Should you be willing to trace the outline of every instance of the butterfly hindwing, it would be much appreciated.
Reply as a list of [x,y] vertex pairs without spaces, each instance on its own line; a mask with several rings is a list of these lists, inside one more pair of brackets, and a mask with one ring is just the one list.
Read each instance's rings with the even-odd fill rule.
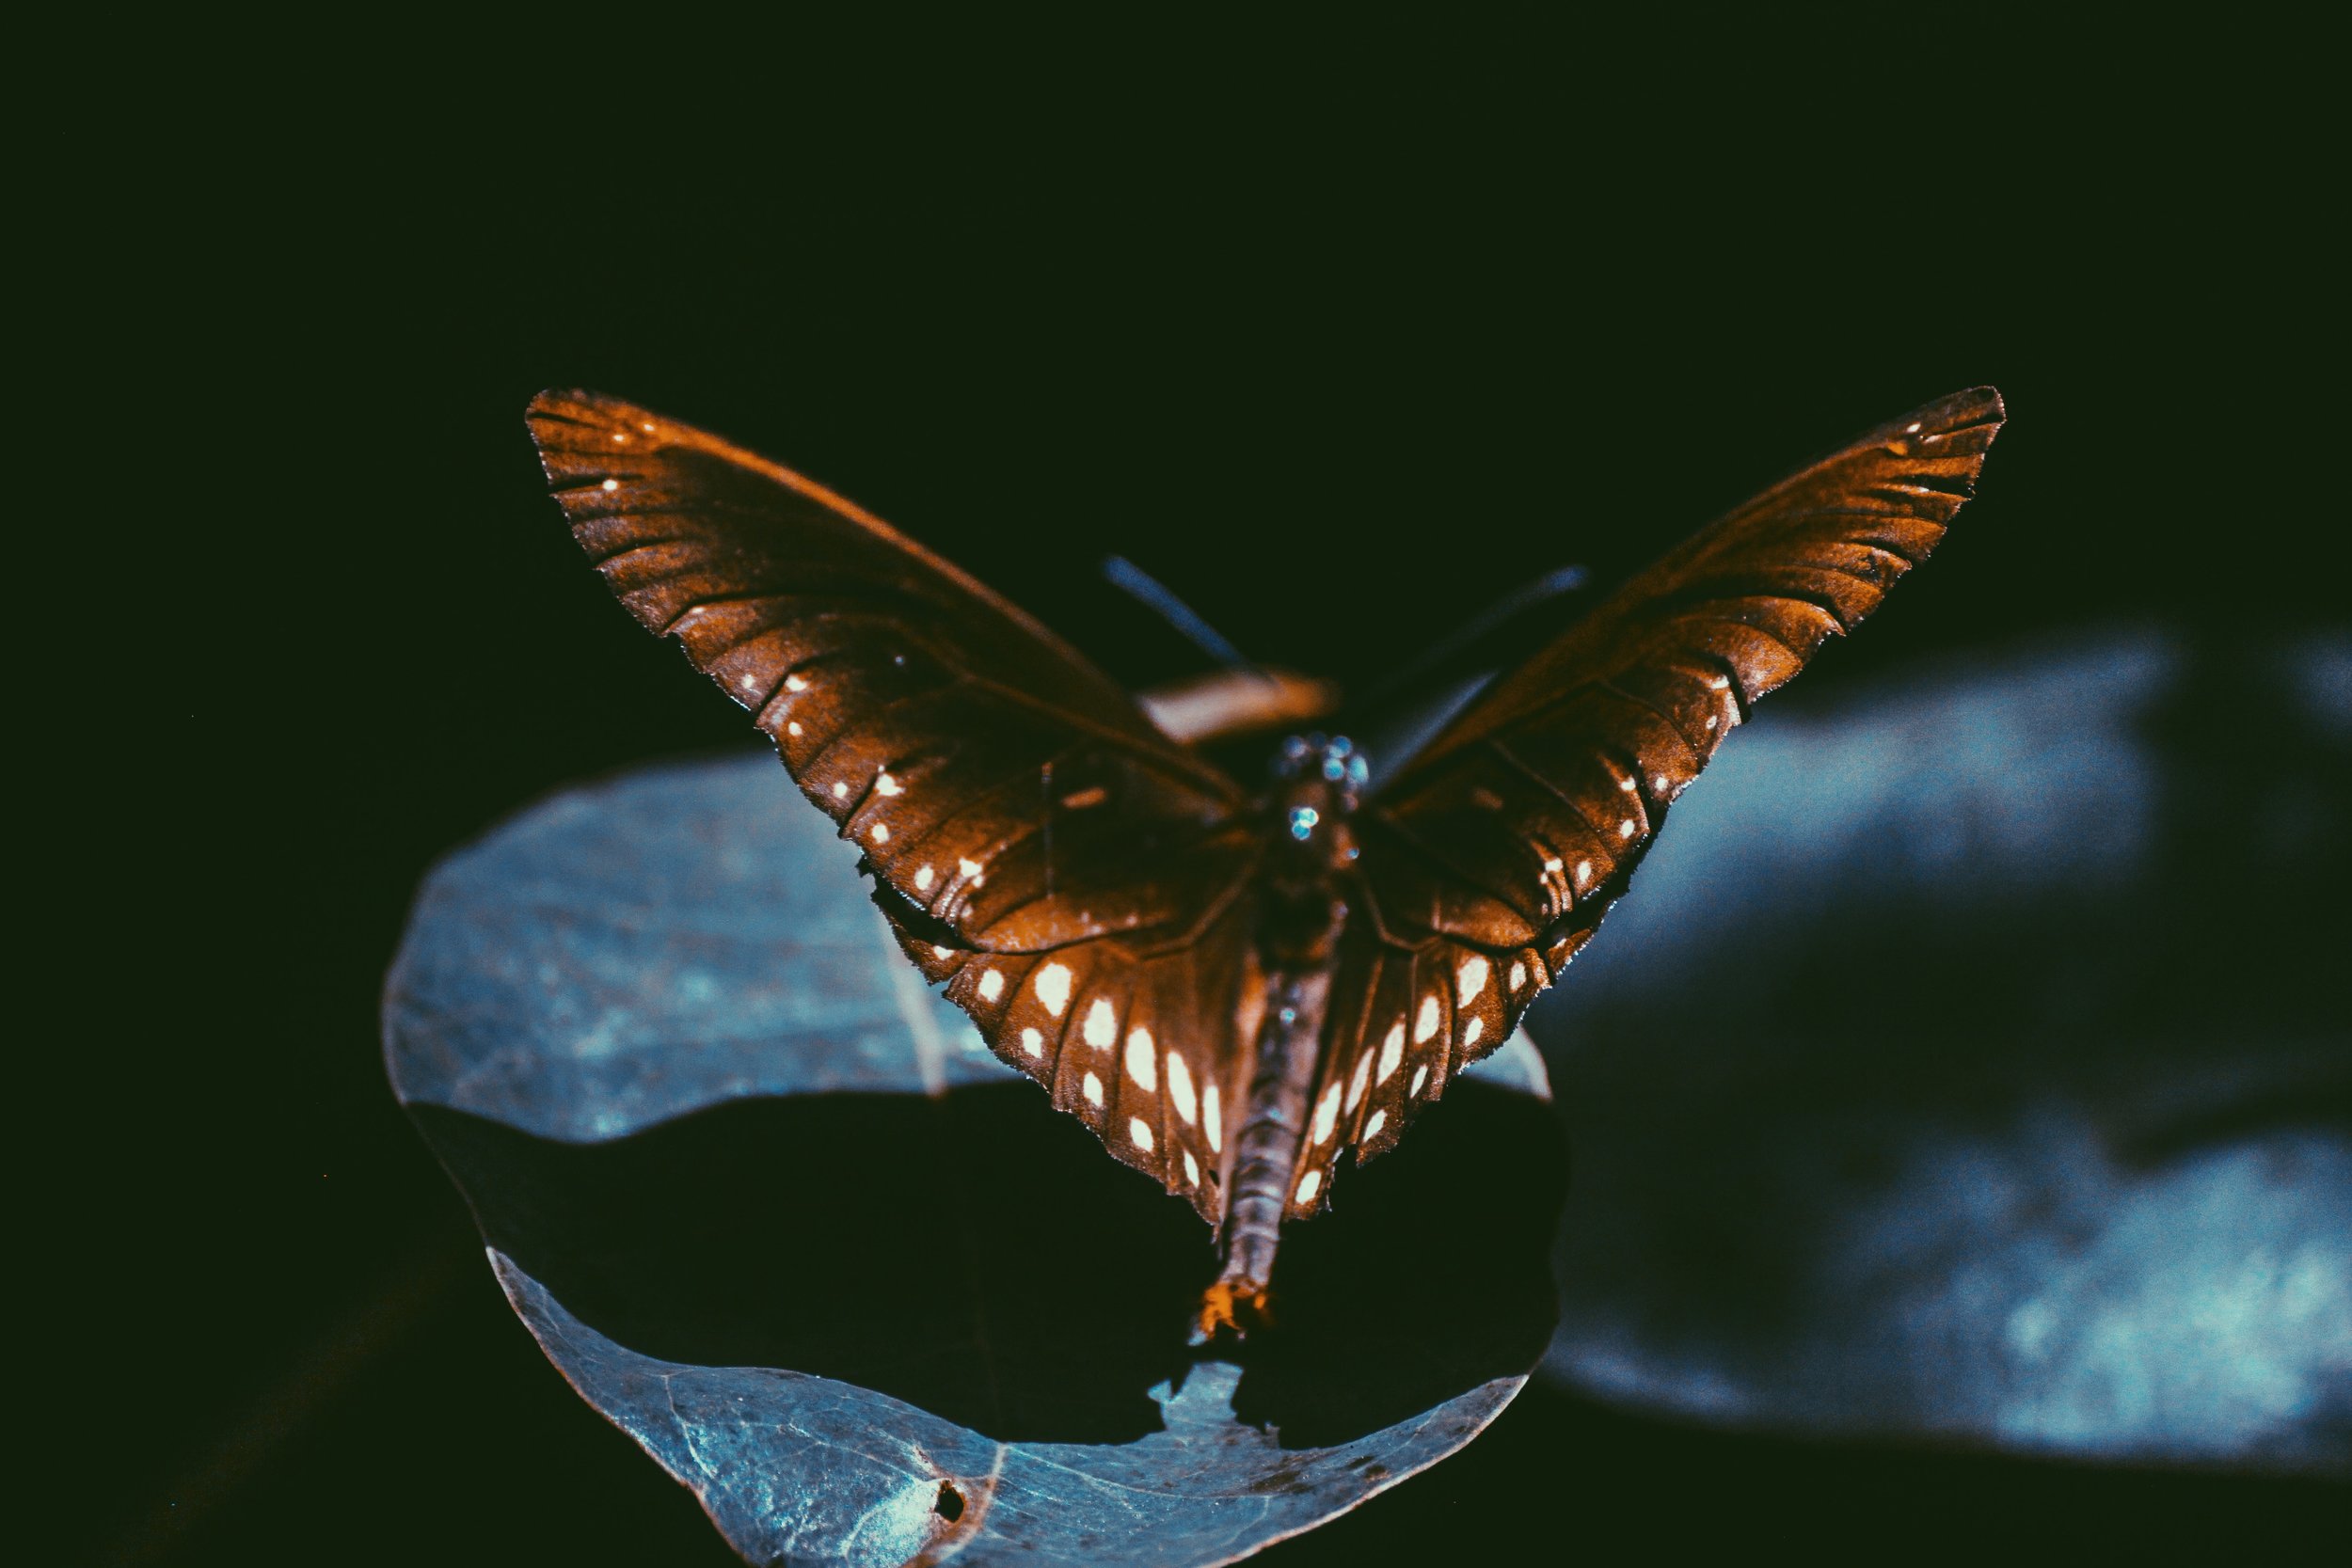
[[1004,1058],[1046,1087],[1057,1105],[1093,1128],[1115,1157],[1159,1179],[1168,1190],[1184,1196],[1212,1225],[1221,1218],[1225,1162],[1240,1092],[1232,1052],[1236,1013],[1251,982],[1251,909],[1248,898],[1236,898],[1210,911],[1199,929],[1157,945],[1131,938],[1102,938],[1040,954],[970,954],[961,959],[946,993],[970,1013]]
[[[1848,631],[1875,610],[1891,585],[1931,551],[1968,496],[2004,413],[1997,393],[1984,388],[1941,399],[1877,429],[1785,481],[1697,534],[1475,700],[1357,815],[1361,855],[1319,1096],[1340,1083],[1345,1139],[1365,1158],[1391,1148],[1406,1124],[1462,1067],[1502,1044],[1538,991],[1555,979],[1625,887],[1673,802],[1757,700],[1799,672],[1829,637]],[[1354,1065],[1369,1061],[1366,1090],[1353,1094]]]

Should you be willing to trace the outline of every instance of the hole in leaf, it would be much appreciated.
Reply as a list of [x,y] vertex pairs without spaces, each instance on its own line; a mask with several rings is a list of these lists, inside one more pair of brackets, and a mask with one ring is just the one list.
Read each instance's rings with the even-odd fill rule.
[[942,1481],[934,1509],[940,1517],[951,1523],[960,1519],[964,1510],[964,1501],[960,1492],[952,1482]]

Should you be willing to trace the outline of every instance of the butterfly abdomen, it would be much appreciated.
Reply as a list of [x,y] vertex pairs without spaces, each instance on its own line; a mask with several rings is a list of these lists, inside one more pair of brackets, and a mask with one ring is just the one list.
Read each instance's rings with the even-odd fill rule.
[[1203,1304],[1200,1327],[1207,1334],[1222,1326],[1245,1330],[1264,1319],[1279,1235],[1291,1197],[1291,1182],[1307,1120],[1307,1101],[1318,1059],[1330,983],[1329,969],[1270,974],[1241,1125],[1236,1135],[1221,1236],[1222,1267]]

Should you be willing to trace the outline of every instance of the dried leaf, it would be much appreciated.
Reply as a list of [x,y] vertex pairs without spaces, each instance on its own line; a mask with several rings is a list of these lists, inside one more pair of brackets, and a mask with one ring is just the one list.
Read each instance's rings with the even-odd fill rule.
[[[1223,1360],[1196,1361],[1182,1342],[1188,1305],[1215,1264],[1207,1227],[1152,1183],[1104,1159],[1092,1138],[989,1054],[961,1014],[924,988],[865,896],[854,856],[759,756],[651,770],[552,799],[447,861],[426,884],[387,992],[387,1059],[396,1089],[474,1206],[508,1298],[574,1387],[698,1495],[732,1545],[757,1562],[1226,1562],[1330,1517],[1460,1448],[1517,1393],[1555,1320],[1546,1253],[1566,1178],[1541,1064],[1523,1040],[1496,1054],[1431,1123],[1413,1157],[1345,1173],[1338,1212],[1286,1240],[1282,1328]],[[1481,1193],[1482,1224],[1462,1226],[1455,1194]]]

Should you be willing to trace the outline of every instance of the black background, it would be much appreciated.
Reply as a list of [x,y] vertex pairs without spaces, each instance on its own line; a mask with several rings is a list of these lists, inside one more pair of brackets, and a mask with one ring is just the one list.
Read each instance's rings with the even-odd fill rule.
[[[2012,418],[1949,545],[1866,632],[1805,677],[1823,687],[2042,630],[2160,620],[2231,638],[2343,621],[2333,315],[2309,127],[2238,60],[2073,49],[2043,76],[2005,75],[1924,33],[1857,67],[1612,87],[1609,51],[1537,53],[1511,79],[1298,57],[1333,103],[1200,65],[1117,117],[1125,75],[1074,99],[977,91],[911,117],[915,89],[719,130],[648,114],[615,50],[590,103],[556,90],[580,59],[516,62],[507,83],[369,85],[353,106],[326,64],[295,98],[206,92],[81,193],[119,242],[93,246],[70,382],[91,454],[71,473],[90,527],[43,613],[77,661],[36,683],[97,729],[98,779],[28,833],[52,923],[76,938],[65,1117],[38,1210],[66,1222],[48,1285],[65,1487],[36,1500],[102,1561],[731,1561],[689,1498],[568,1392],[499,1299],[465,1211],[383,1085],[373,1009],[409,895],[433,858],[555,786],[642,759],[747,743],[740,715],[610,603],[548,502],[519,416],[542,386],[589,386],[716,429],[849,494],[1027,606],[1130,684],[1186,673],[1198,659],[1096,575],[1113,550],[1155,573],[1257,657],[1362,683],[1541,570],[1581,561],[1607,581],[1809,454],[1941,392],[1996,383]],[[1893,1550],[1921,1544],[2308,1546],[2328,1499],[2312,1482],[2126,1470],[1690,1431],[1533,1390],[1467,1453],[1267,1561],[1502,1560],[1595,1548]],[[512,122],[457,122],[448,103],[506,94]],[[2014,36],[1993,50],[2035,58],[2056,41]],[[775,100],[812,69],[776,61]]]

